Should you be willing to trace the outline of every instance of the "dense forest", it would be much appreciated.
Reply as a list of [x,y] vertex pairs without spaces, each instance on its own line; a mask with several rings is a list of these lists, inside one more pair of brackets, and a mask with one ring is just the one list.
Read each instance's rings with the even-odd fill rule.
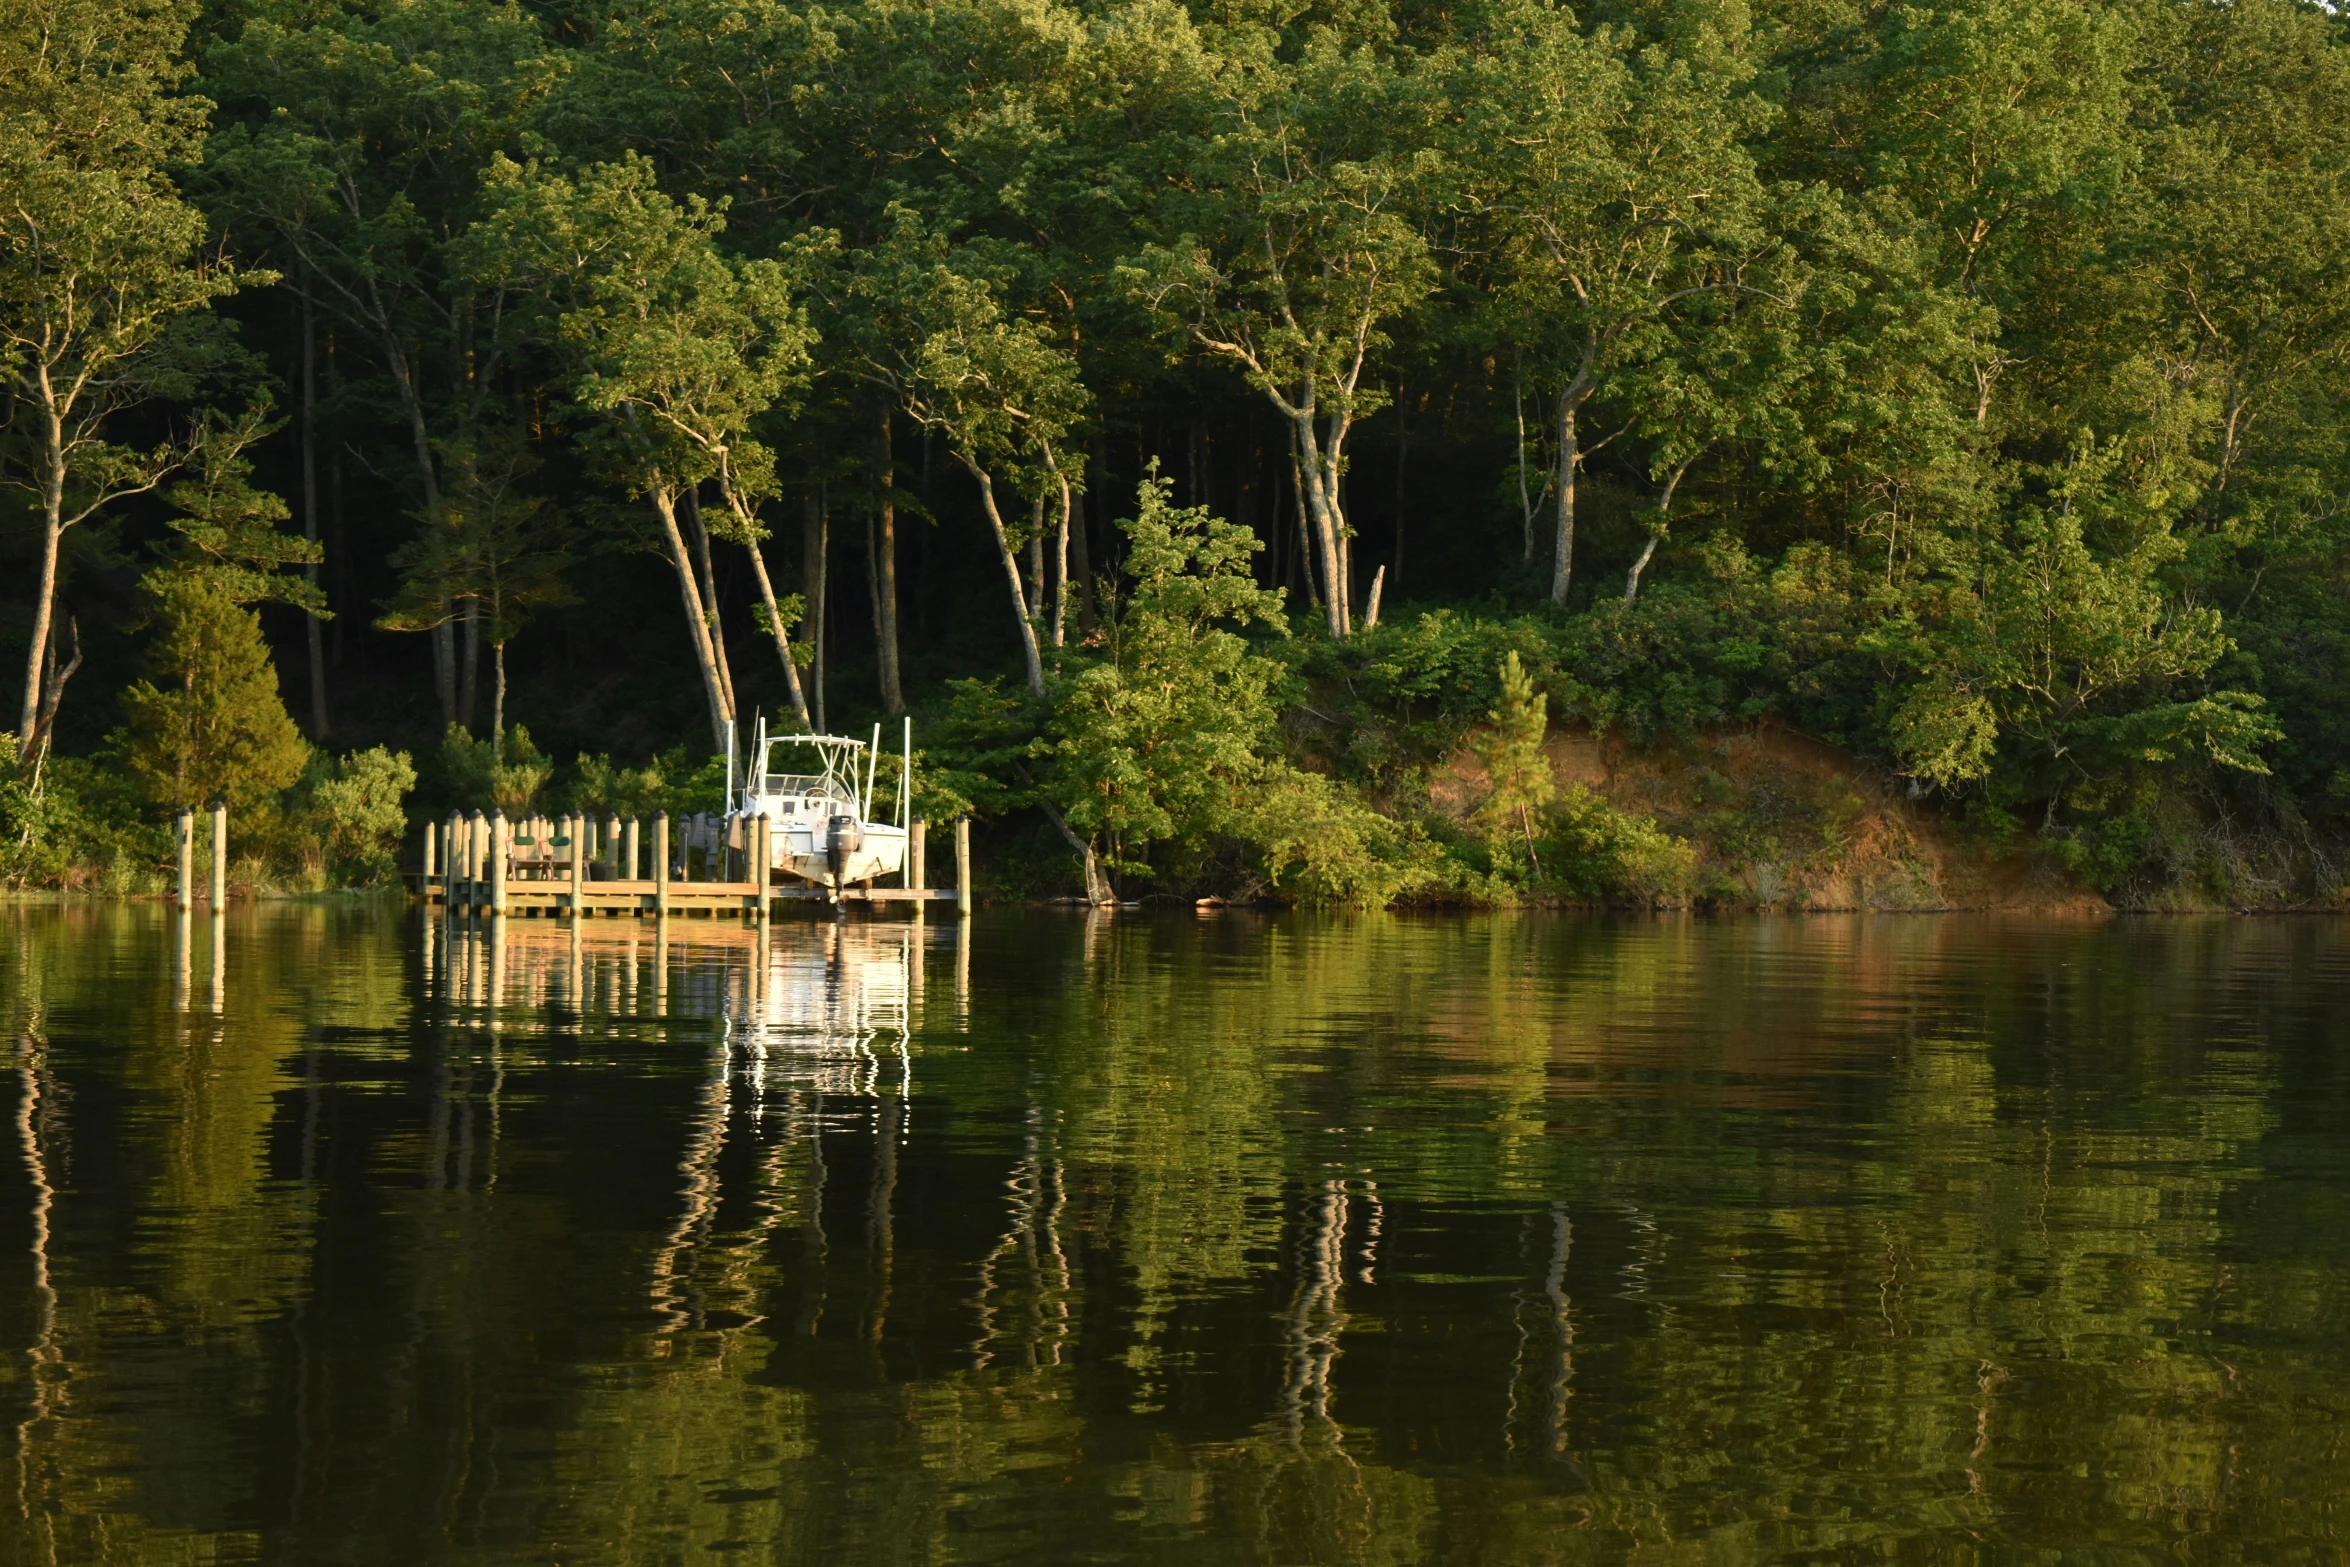
[[[923,810],[981,814],[1007,888],[1310,897],[1708,896],[1685,841],[1552,774],[1544,739],[1567,727],[1645,744],[1766,721],[1847,749],[1973,837],[2123,898],[2303,902],[2336,896],[2350,817],[2350,516],[2350,35],[2333,11],[2289,0],[1601,1],[1262,0],[546,0],[25,0],[0,15],[0,366],[7,380],[4,650],[22,681],[0,795],[0,875],[18,885],[143,886],[174,808],[226,797],[257,881],[304,886],[385,876],[409,817],[491,802],[640,810],[715,803],[714,755],[753,718],[849,733],[913,712]],[[1428,807],[1430,779],[1466,750],[1480,791],[1451,813]]]

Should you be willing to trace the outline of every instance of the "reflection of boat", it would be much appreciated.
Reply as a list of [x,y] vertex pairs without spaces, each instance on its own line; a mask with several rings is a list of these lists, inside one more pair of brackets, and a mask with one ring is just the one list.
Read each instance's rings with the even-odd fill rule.
[[[898,873],[905,868],[907,847],[906,791],[901,777],[896,823],[871,820],[879,735],[877,725],[874,744],[845,737],[809,735],[769,736],[762,725],[754,745],[747,779],[734,808],[746,817],[766,817],[770,823],[770,872],[777,871],[834,890]],[[820,770],[807,774],[774,770],[778,748],[814,750]]]
[[441,997],[458,1005],[538,1014],[562,1027],[601,1030],[630,1021],[718,1020],[728,1049],[809,1058],[868,1058],[874,1050],[900,1054],[919,1002],[922,944],[930,934],[921,925],[785,924],[768,927],[697,922],[651,926],[605,922],[505,922],[476,930],[427,920],[423,926],[425,982]]
[[885,1053],[895,1058],[898,1095],[909,1091],[911,1066],[907,1045],[917,969],[919,927],[830,926],[790,929],[791,938],[767,944],[752,982],[734,995],[726,1014],[728,1046],[760,1095],[784,1082],[824,1094],[868,1097],[882,1093],[881,1062]]

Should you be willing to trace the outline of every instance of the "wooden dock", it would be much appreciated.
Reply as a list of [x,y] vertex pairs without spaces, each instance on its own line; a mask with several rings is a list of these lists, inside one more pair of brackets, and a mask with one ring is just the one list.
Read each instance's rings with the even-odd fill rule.
[[[755,878],[755,867],[770,860],[768,823],[761,817],[681,817],[675,842],[667,815],[654,817],[648,833],[637,820],[597,822],[580,815],[506,822],[502,815],[476,813],[427,826],[412,890],[424,903],[466,916],[567,918],[668,916],[765,920],[780,907],[949,903],[968,914],[970,877],[968,820],[956,821],[957,887],[934,889],[924,886],[926,823],[913,823],[902,885],[828,888],[771,871],[764,887]],[[645,877],[640,848],[650,848],[652,877]]]

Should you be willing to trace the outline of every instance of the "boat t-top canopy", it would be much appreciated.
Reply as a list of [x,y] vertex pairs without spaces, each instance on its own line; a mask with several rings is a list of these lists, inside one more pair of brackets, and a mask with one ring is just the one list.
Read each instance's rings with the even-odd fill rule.
[[[764,797],[787,796],[823,796],[839,801],[863,818],[872,782],[868,742],[850,737],[809,734],[767,736],[763,725],[755,743],[756,758],[747,781],[753,793]],[[822,771],[815,773],[785,773],[771,770],[771,761],[776,747],[807,746],[817,750]]]

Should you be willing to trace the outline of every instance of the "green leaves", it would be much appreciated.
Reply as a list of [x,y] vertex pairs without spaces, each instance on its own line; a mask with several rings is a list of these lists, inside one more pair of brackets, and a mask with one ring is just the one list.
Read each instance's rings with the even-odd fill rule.
[[607,473],[640,494],[662,484],[676,489],[713,478],[748,503],[773,492],[773,457],[749,432],[754,422],[806,382],[811,336],[778,262],[736,260],[717,248],[723,211],[697,196],[679,203],[662,190],[650,161],[634,154],[568,177],[543,168],[503,165],[494,173],[497,209],[467,240],[462,252],[472,275],[531,290],[571,365],[570,398],[577,415],[590,416],[589,448]]
[[1932,672],[1898,709],[1891,724],[1895,743],[1911,774],[1946,787],[1984,778],[2000,757],[2002,739],[2015,742],[2007,758],[2055,794],[2078,790],[2094,800],[2124,772],[2193,755],[2239,771],[2266,772],[2258,748],[2280,737],[2257,695],[2232,691],[2185,695],[2179,688],[2205,675],[2233,646],[2217,609],[2178,603],[2161,579],[2184,549],[2160,519],[2142,519],[2117,551],[2093,550],[2082,522],[2114,499],[2093,453],[2084,453],[2056,511],[2025,508],[2001,532],[1981,538],[1966,562],[1970,580],[1953,586],[1945,611],[1916,643]]
[[1198,843],[1232,828],[1270,750],[1284,665],[1253,650],[1234,628],[1256,622],[1283,629],[1280,594],[1259,588],[1249,574],[1249,558],[1261,544],[1200,508],[1172,508],[1168,481],[1153,476],[1139,489],[1137,516],[1121,524],[1132,542],[1133,591],[1116,615],[1109,658],[1078,663],[1050,688],[1051,717],[1035,756],[1038,786],[1081,835],[1101,835],[1121,867],[1141,870],[1148,845],[1172,838]]
[[278,602],[323,615],[325,599],[314,584],[291,570],[323,559],[319,544],[281,529],[291,513],[279,495],[253,487],[250,449],[279,427],[267,421],[268,406],[255,404],[233,421],[210,409],[201,414],[191,462],[192,476],[171,485],[163,496],[175,514],[166,519],[175,539],[158,571],[204,573],[236,603]]

